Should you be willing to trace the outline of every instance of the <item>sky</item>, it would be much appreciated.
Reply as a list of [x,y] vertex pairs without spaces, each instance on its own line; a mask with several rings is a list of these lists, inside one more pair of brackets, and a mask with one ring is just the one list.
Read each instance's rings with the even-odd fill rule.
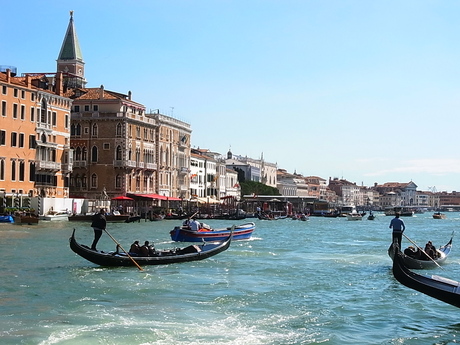
[[291,173],[328,178],[342,178],[359,185],[370,186],[387,182],[414,182],[419,190],[460,191],[460,96],[460,2],[436,0],[393,1],[389,0],[142,0],[131,1],[107,0],[87,1],[48,0],[34,1],[2,1],[2,18],[0,22],[0,65],[16,66],[19,72],[56,72],[56,62],[70,18],[69,12],[74,10],[74,22],[83,56],[88,87],[100,87],[122,93],[132,92],[132,100],[188,123],[192,129],[191,146],[225,154],[230,150],[235,154],[271,162]]

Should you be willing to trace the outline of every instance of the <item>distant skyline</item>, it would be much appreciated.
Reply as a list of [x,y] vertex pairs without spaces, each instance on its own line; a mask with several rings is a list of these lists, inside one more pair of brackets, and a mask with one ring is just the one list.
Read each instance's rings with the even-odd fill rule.
[[230,149],[234,154],[264,159],[291,173],[318,176],[327,179],[336,177],[367,186],[389,182],[414,182],[419,190],[460,191],[460,155],[457,151],[460,122],[460,47],[458,43],[460,1],[374,1],[360,0],[309,1],[299,0],[169,1],[141,0],[133,2],[104,0],[72,2],[47,0],[36,2],[20,0],[1,3],[4,15],[0,23],[0,65],[16,66],[19,74],[29,72],[56,72],[56,62],[72,11],[85,66],[85,75],[89,87],[100,87],[123,93],[131,92],[134,101],[191,124],[193,148],[205,148],[224,154]]

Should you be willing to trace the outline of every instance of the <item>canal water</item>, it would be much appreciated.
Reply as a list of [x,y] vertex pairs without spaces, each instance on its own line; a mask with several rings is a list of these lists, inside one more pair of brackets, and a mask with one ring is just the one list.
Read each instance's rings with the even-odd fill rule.
[[[235,241],[227,251],[203,261],[161,266],[145,266],[143,272],[135,268],[101,268],[74,254],[69,247],[69,237],[74,227],[80,243],[91,244],[93,233],[88,223],[68,222],[42,222],[35,226],[0,224],[0,256],[2,264],[0,286],[0,344],[188,344],[230,344],[235,345],[284,344],[457,344],[460,337],[459,309],[402,286],[393,277],[387,249],[391,240],[390,218],[378,213],[375,220],[349,221],[345,218],[312,217],[306,222],[290,220],[263,221],[254,219],[239,221],[206,221],[215,228],[250,221],[257,223],[251,240]],[[168,232],[181,222],[175,221],[142,222],[138,223],[110,223],[107,231],[126,248],[134,240],[155,242],[157,248],[172,248],[185,245],[172,242]],[[404,219],[407,227],[405,234],[422,247],[429,239],[437,246],[446,244],[460,223],[460,213],[447,213],[447,220],[434,220],[431,212]],[[460,248],[454,235],[453,249],[443,269],[425,270],[423,274],[435,274],[460,281]],[[104,233],[97,248],[114,251],[115,243]],[[405,238],[403,245],[410,245]]]

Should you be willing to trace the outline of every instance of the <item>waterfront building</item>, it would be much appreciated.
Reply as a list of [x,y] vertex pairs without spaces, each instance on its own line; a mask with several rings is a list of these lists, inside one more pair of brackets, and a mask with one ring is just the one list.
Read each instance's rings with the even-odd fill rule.
[[239,200],[241,196],[241,188],[238,181],[238,173],[235,171],[231,169],[226,169],[225,176],[225,188],[224,193],[225,191],[225,197],[232,197],[236,200]]
[[16,208],[33,208],[36,214],[41,215],[50,210],[59,210],[72,207],[69,197],[69,175],[72,170],[72,153],[70,147],[70,109],[73,101],[64,95],[65,82],[63,73],[54,74],[52,84],[48,75],[41,73],[26,73],[18,77],[16,67],[2,67],[0,73],[0,94],[1,112],[0,116],[2,124],[0,132],[0,196],[2,200],[1,208],[5,211],[7,207]]
[[156,181],[158,181],[156,192],[163,196],[178,198],[182,200],[189,199],[190,195],[189,184],[190,181],[189,174],[191,147],[190,146],[192,130],[190,124],[184,122],[169,116],[161,114],[157,112],[145,115],[155,120],[157,127],[156,135],[158,164],[157,176]]
[[317,176],[309,176],[304,178],[309,187],[309,194],[310,196],[314,196],[319,200],[326,200],[326,192],[328,187],[327,184],[327,180]]
[[189,167],[191,128],[188,124],[157,112],[146,114],[145,106],[133,100],[131,92],[121,93],[105,89],[103,85],[99,87],[88,87],[84,72],[84,62],[74,26],[72,11],[70,20],[57,62],[57,69],[71,76],[67,80],[66,96],[72,100],[70,134],[72,148],[74,156],[74,168],[69,183],[71,196],[88,200],[87,208],[78,211],[84,212],[93,211],[96,207],[109,205],[111,198],[122,195],[141,196],[157,200],[165,199],[172,200],[189,197],[188,167]]
[[229,150],[227,154],[227,159],[226,163],[229,168],[239,169],[240,173],[242,173],[243,178],[248,181],[254,181],[259,182],[272,187],[277,188],[277,164],[264,161],[263,154],[262,154],[260,159],[255,159],[244,156],[235,155]]
[[295,176],[293,174],[289,173],[284,169],[278,169],[277,176],[277,185],[276,187],[281,195],[286,196],[297,196],[298,191],[297,190],[297,185],[294,180],[295,180]]
[[460,210],[460,192],[453,191],[450,193],[444,192],[440,192],[436,193],[438,198],[439,198],[439,206],[445,208],[451,208],[456,210]]
[[[382,202],[382,206],[405,206],[409,207],[412,206],[416,206],[416,193],[417,185],[411,181],[407,183],[392,182],[388,182],[381,185],[375,184],[373,188],[378,191],[380,195],[385,195],[389,193],[389,192],[393,192],[397,194],[397,198],[392,198],[395,204],[385,205]],[[385,203],[389,202],[386,198],[384,202]]]
[[344,179],[340,179],[336,178],[333,179],[329,178],[329,182],[328,186],[331,190],[335,192],[339,198],[339,206],[360,206],[365,205],[364,200],[363,194],[360,186],[357,186],[356,183],[353,183]]

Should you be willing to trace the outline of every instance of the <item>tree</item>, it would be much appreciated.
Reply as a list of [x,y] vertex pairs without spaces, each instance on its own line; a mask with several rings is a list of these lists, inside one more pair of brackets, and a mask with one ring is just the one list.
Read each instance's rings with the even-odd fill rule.
[[260,195],[281,195],[277,189],[273,187],[257,182],[253,181],[243,181],[238,183],[240,183],[242,197],[245,195],[253,195],[251,194]]

